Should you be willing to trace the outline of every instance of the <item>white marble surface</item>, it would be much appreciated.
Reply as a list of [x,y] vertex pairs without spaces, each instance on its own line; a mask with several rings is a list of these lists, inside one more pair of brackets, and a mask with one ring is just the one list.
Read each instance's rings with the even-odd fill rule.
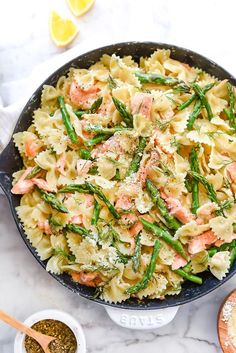
[[[118,327],[106,315],[104,309],[79,297],[63,288],[39,266],[26,248],[16,229],[5,197],[0,195],[0,307],[22,320],[35,311],[47,308],[57,308],[67,311],[80,320],[85,332],[89,353],[101,352],[106,353],[136,353],[156,351],[162,353],[198,353],[213,353],[220,352],[217,338],[216,323],[217,312],[223,299],[235,286],[235,279],[232,279],[213,293],[199,300],[181,307],[174,321],[167,326],[157,330],[148,332],[132,331]],[[152,40],[180,45],[194,50],[211,58],[236,76],[235,47],[233,36],[235,29],[235,0],[229,0],[225,2],[213,0],[193,2],[186,0],[97,0],[93,10],[77,21],[81,33],[71,47],[78,45],[78,53],[85,48],[97,47],[103,42],[109,43],[130,40]],[[13,103],[29,92],[29,81],[25,80],[36,66],[46,60],[64,51],[55,47],[49,38],[47,25],[49,9],[55,7],[70,16],[69,12],[63,0],[44,0],[38,1],[24,0],[0,1],[0,95],[5,106]],[[14,330],[0,323],[0,353],[13,353]],[[73,53],[77,52],[76,47]]]

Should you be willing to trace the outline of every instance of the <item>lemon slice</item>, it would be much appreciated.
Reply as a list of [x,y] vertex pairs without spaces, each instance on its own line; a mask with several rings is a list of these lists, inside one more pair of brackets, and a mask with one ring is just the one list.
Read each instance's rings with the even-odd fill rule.
[[78,34],[78,30],[75,24],[69,19],[65,19],[60,16],[57,12],[53,11],[50,13],[49,24],[49,28],[51,37],[54,43],[59,47],[64,47],[71,43],[77,35]]
[[72,12],[75,16],[80,16],[86,13],[93,5],[95,1],[96,0],[67,0],[69,6]]

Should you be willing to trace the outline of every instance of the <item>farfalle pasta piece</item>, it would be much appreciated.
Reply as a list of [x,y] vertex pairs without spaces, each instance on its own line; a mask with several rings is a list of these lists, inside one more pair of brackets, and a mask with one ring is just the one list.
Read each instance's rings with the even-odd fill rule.
[[223,154],[224,152],[222,149],[221,154],[214,146],[211,150],[209,161],[209,162],[208,166],[212,169],[214,170],[218,170],[220,169],[231,162],[231,159],[227,156]]
[[119,274],[111,279],[108,283],[104,285],[103,290],[101,296],[101,298],[107,302],[112,303],[119,303],[129,298],[130,295],[126,293],[126,291],[130,286],[130,285],[122,280],[122,278],[124,267],[121,263],[119,269]]
[[225,277],[229,270],[230,264],[230,255],[229,251],[220,251],[222,252],[218,252],[210,258],[209,263],[209,268],[211,272],[217,279],[221,280]]
[[161,73],[159,74],[165,75],[165,69],[163,65],[165,61],[169,59],[170,55],[170,50],[158,49],[160,50],[156,50],[149,58],[141,58],[141,62],[140,65],[147,71]]
[[224,241],[225,242],[231,242],[233,237],[233,220],[229,218],[226,218],[222,216],[217,216],[217,217],[210,219],[209,224],[212,230],[217,237],[219,239]]
[[49,85],[44,85],[43,88],[41,96],[41,106],[43,111],[48,112],[48,113],[53,112],[58,108],[57,99],[59,95],[59,94],[58,90],[54,87]]
[[68,260],[65,256],[58,254],[59,255],[55,255],[50,258],[47,263],[46,268],[47,271],[58,275],[63,273],[64,271],[64,267],[68,264]]
[[207,251],[205,250],[202,251],[196,254],[192,255],[191,260],[191,265],[192,271],[194,274],[203,272],[206,270],[207,270],[209,262],[209,256]]
[[147,192],[140,192],[136,198],[135,199],[135,203],[136,207],[139,212],[139,213],[144,214],[150,211],[153,206],[153,202],[151,200]]
[[146,137],[151,136],[153,128],[152,122],[142,115],[140,114],[135,114],[133,119],[133,123],[135,131],[136,131],[139,136]]
[[180,239],[183,244],[187,244],[192,238],[201,234],[208,230],[211,227],[207,224],[202,225],[198,225],[196,221],[192,221],[180,227],[176,232],[174,237],[176,238],[174,239]]
[[176,60],[169,58],[163,64],[165,70],[174,74],[181,80],[185,81],[194,81],[196,74],[195,70],[188,65],[180,62]]
[[210,90],[206,93],[206,96],[210,105],[214,116],[220,114],[227,105],[227,99],[226,101],[227,95],[227,87],[226,85],[227,81],[225,80],[220,82],[216,85]]
[[148,287],[143,290],[140,291],[136,294],[137,296],[140,300],[146,297],[150,297],[151,299],[164,297],[163,296],[163,295],[167,287],[168,280],[166,279],[164,275],[158,273],[158,274],[155,273],[149,283]]
[[27,239],[29,240],[33,247],[37,248],[37,246],[44,236],[43,232],[39,229],[37,228],[30,228],[26,226],[25,225],[24,229]]
[[42,239],[41,239],[37,245],[36,250],[37,253],[41,260],[45,260],[49,258],[53,255],[53,249],[51,245],[50,238],[50,236],[48,235],[43,235]]

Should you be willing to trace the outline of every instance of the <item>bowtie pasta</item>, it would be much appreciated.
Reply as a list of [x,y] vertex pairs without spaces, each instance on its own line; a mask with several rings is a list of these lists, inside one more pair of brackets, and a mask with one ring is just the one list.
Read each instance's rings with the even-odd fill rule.
[[32,125],[27,130],[14,134],[14,141],[23,159],[23,169],[14,173],[12,193],[23,195],[17,211],[28,239],[42,260],[47,260],[47,270],[56,274],[68,273],[76,283],[97,288],[94,293],[105,301],[116,303],[132,297],[140,299],[146,297],[152,299],[180,293],[182,282],[189,281],[202,285],[201,272],[209,271],[220,280],[226,276],[236,257],[236,196],[236,139],[235,88],[226,80],[220,81],[199,69],[172,59],[169,50],[157,50],[149,58],[141,58],[139,64],[130,57],[123,57],[103,55],[99,62],[87,69],[71,68],[67,77],[61,77],[55,87],[45,85],[42,92],[41,105],[34,113]]

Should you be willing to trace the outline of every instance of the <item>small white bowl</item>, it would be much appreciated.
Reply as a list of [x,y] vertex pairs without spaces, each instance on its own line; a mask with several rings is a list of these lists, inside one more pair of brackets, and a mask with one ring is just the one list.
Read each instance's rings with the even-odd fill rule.
[[[31,326],[37,322],[46,319],[52,319],[60,321],[66,324],[71,329],[75,336],[77,340],[77,348],[76,353],[86,353],[86,346],[85,337],[81,326],[77,320],[67,313],[57,310],[44,310],[36,313],[27,318],[24,322],[27,326]],[[15,336],[14,349],[14,353],[27,353],[24,346],[25,334],[20,332]]]

